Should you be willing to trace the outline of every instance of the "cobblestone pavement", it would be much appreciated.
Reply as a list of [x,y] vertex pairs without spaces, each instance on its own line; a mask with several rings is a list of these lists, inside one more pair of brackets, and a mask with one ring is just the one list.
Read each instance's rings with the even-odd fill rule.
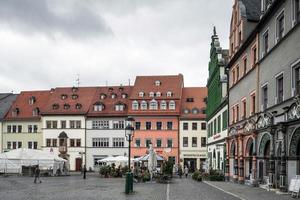
[[222,190],[239,197],[240,199],[247,200],[288,200],[293,199],[290,195],[284,194],[277,194],[273,191],[268,191],[264,189],[257,187],[253,187],[245,185],[233,183],[231,182],[216,182],[206,181],[206,183],[219,189]]
[[134,184],[134,189],[135,193],[131,195],[125,195],[124,192],[125,179],[116,178],[106,179],[100,178],[96,175],[88,175],[85,181],[79,174],[66,177],[42,177],[42,184],[33,184],[33,177],[0,177],[0,200],[77,200],[81,200],[85,199],[90,200],[159,200],[208,200],[212,199],[225,200],[232,200],[239,199],[235,197],[211,186],[205,183],[196,182],[190,179],[173,179],[172,183],[170,184],[144,183]]

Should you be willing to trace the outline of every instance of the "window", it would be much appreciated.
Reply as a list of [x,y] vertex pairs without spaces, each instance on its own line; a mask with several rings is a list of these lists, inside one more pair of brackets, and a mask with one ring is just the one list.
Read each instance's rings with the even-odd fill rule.
[[172,92],[170,91],[167,92],[167,97],[172,97]]
[[225,110],[222,114],[222,129],[223,131],[227,129],[227,121],[228,123],[227,116],[228,118],[227,110]]
[[158,130],[162,130],[162,122],[156,122],[156,129]]
[[64,105],[64,109],[70,109],[70,105],[66,103]]
[[138,101],[133,101],[132,106],[132,110],[138,110],[139,106],[139,105]]
[[239,105],[236,105],[236,118],[238,122],[239,120]]
[[70,139],[70,147],[75,147],[75,139]]
[[102,104],[95,104],[94,107],[94,111],[100,111],[104,110],[104,105]]
[[160,139],[156,139],[156,147],[162,147],[162,140]]
[[71,96],[73,100],[78,99],[78,95],[76,94],[72,94],[72,96]]
[[77,147],[81,147],[81,139],[76,139],[76,145]]
[[32,126],[32,125],[28,125],[28,133],[32,133],[32,129],[33,131]]
[[39,112],[39,108],[34,108],[32,111],[32,116],[38,116]]
[[17,127],[18,126],[14,125],[12,127],[12,132],[15,133],[17,132]]
[[51,139],[46,139],[46,147],[50,147],[51,145]]
[[173,140],[171,139],[167,139],[167,147],[170,148],[173,146]]
[[276,80],[277,84],[277,102],[275,103],[279,103],[283,102],[284,98],[283,91],[283,75],[279,75],[281,76],[277,77],[277,82]]
[[153,100],[150,101],[150,105],[149,109],[152,110],[157,110],[158,109],[158,105],[157,101],[153,99]]
[[33,145],[34,144],[30,141],[29,143],[28,141],[28,149],[32,149]]
[[37,133],[38,129],[38,126],[37,125],[33,125],[33,132],[36,133]]
[[113,147],[124,147],[124,138],[113,138]]
[[186,123],[183,123],[183,130],[188,130],[188,123],[184,122]]
[[236,80],[235,69],[233,69],[232,72],[232,83],[235,84]]
[[62,94],[61,97],[62,100],[67,99],[67,95],[66,94]]
[[141,124],[141,122],[135,122],[135,130],[140,130]]
[[53,147],[57,147],[57,139],[52,139],[52,145]]
[[221,131],[221,115],[219,115],[217,119],[217,133],[220,133]]
[[113,99],[117,98],[117,96],[114,92],[113,94],[112,92],[111,97]]
[[129,96],[128,95],[124,93],[121,95],[123,99],[125,99]]
[[263,54],[266,54],[268,52],[269,48],[269,38],[268,29],[263,35]]
[[244,72],[244,76],[247,72],[247,58],[245,57],[243,61]]
[[18,125],[18,133],[21,133],[22,131],[22,126],[20,125]]
[[283,38],[284,34],[284,12],[282,12],[277,18],[277,23],[276,21],[277,28],[276,33],[277,39],[276,37],[277,41],[277,42]]
[[169,102],[169,109],[171,110],[175,110],[175,100],[174,102],[173,100]]
[[146,139],[145,142],[145,146],[148,147],[149,147],[151,143],[151,139]]
[[262,89],[262,102],[263,110],[265,110],[267,108],[268,104],[268,87],[266,84]]
[[238,82],[239,78],[239,66],[237,66],[236,69],[236,77],[237,75],[236,79]]
[[77,109],[81,109],[82,108],[82,104],[78,103],[75,105],[76,110]]
[[12,127],[13,126],[9,125],[7,127],[7,133],[11,133],[12,129]]
[[173,127],[173,123],[171,122],[167,122],[167,130],[172,130],[173,129],[172,125]]
[[31,105],[35,103],[36,99],[33,95],[32,97],[29,98],[29,104]]
[[201,124],[201,130],[206,130],[206,124],[207,123],[203,122]]
[[149,97],[154,97],[154,92],[150,92],[149,95]]
[[106,94],[102,94],[104,93],[100,94],[100,99],[105,99],[106,98]]
[[242,100],[242,107],[243,111],[242,115],[242,119],[245,119],[246,117],[246,108],[247,110],[246,105],[246,99]]
[[161,92],[156,92],[156,96],[159,97],[161,97]]
[[197,123],[193,122],[195,123],[192,123],[192,130],[197,130]]
[[140,139],[135,139],[135,145],[136,147],[140,147],[141,143]]
[[183,137],[183,147],[188,147],[188,137]]
[[57,110],[59,107],[59,105],[55,103],[55,104],[52,105],[52,109],[55,110]]
[[15,108],[14,110],[13,108],[12,115],[14,117],[16,117],[19,113],[20,112],[19,108]]
[[294,22],[295,20],[294,24],[298,23],[300,20],[300,0],[294,0]]
[[92,121],[92,129],[109,129],[109,121],[107,120],[101,120],[97,121]]
[[294,92],[293,90],[293,95],[300,94],[300,67],[298,64],[298,66],[293,68],[293,88]]
[[252,49],[252,66],[254,66],[256,64],[257,60],[257,49],[255,45]]
[[57,129],[57,121],[52,121],[52,128]]
[[251,112],[250,112],[252,116],[255,112],[257,110],[255,109],[256,97],[255,93],[251,95]]
[[76,126],[75,127],[79,129],[80,127],[81,129],[81,121],[79,120],[74,121],[76,122]]
[[197,137],[192,137],[192,147],[197,147]]
[[115,107],[115,111],[124,111],[125,107],[125,105],[120,103],[121,104],[116,104]]
[[66,121],[65,120],[61,120],[61,128],[64,129],[66,128]]
[[146,122],[146,130],[151,130],[151,122]]
[[113,124],[113,129],[124,129],[124,121],[114,121]]
[[69,122],[70,126],[70,128],[74,129],[75,127],[75,121],[74,120],[70,120]]
[[147,110],[147,102],[146,101],[142,101],[141,104],[141,110]]
[[206,137],[201,137],[201,147],[206,147]]
[[214,128],[213,126],[213,133],[215,136],[216,132],[217,128],[216,130],[217,123],[216,119],[214,119],[213,124]]
[[139,92],[139,97],[144,97],[144,92]]
[[155,80],[155,85],[158,86],[162,85],[161,84],[161,83],[158,79],[156,82]]
[[93,147],[109,147],[109,138],[92,138],[92,141]]
[[167,105],[166,101],[162,100],[164,101],[161,101],[160,106],[161,111],[162,110],[166,110],[167,109]]
[[194,98],[188,98],[187,97],[186,102],[194,102]]

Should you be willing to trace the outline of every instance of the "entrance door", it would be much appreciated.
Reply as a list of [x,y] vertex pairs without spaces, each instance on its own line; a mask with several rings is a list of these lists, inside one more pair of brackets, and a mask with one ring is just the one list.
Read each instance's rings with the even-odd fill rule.
[[82,159],[80,158],[76,158],[75,161],[76,164],[75,169],[77,171],[81,171],[82,161]]
[[197,164],[197,160],[193,158],[184,158],[184,166],[187,166],[189,168],[189,172],[194,172],[196,169]]

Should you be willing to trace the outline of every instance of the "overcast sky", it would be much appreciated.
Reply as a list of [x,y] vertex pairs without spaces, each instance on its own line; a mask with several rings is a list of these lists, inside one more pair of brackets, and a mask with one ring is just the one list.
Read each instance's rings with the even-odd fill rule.
[[205,86],[207,81],[209,54],[211,37],[214,25],[216,25],[222,48],[228,48],[228,38],[232,4],[232,0],[83,0],[2,0],[0,4],[0,92],[18,92],[24,90],[48,89],[60,86],[72,86],[76,84],[76,78],[78,73],[80,78],[80,86],[111,85],[127,85],[130,79],[133,85],[135,76],[140,75],[171,75],[180,73],[184,75],[185,86]]

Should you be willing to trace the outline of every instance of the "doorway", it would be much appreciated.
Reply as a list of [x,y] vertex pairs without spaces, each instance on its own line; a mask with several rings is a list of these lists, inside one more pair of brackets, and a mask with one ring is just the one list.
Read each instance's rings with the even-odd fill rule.
[[80,158],[76,158],[75,161],[75,171],[81,171],[82,161],[82,159]]
[[189,172],[194,172],[196,169],[197,163],[197,159],[195,158],[184,158],[184,166],[187,166],[189,168]]

